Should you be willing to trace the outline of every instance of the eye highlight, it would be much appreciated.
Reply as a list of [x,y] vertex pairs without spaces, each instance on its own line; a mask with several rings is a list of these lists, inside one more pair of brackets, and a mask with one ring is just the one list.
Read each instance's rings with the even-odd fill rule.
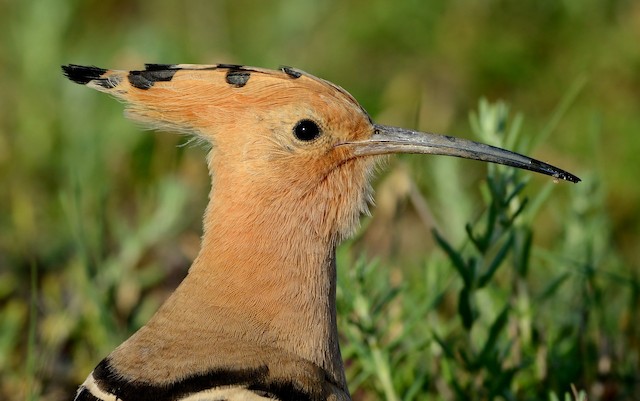
[[303,119],[298,122],[293,128],[293,132],[296,138],[299,140],[307,142],[312,141],[316,139],[320,136],[322,132],[320,128],[317,123],[311,120],[307,119]]

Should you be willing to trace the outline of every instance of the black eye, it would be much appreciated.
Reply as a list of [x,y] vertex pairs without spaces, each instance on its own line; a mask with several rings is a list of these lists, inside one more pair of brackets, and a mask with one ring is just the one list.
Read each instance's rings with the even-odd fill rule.
[[298,122],[295,126],[293,130],[295,137],[300,140],[308,142],[313,140],[319,137],[321,133],[321,130],[317,123],[311,120],[305,119]]

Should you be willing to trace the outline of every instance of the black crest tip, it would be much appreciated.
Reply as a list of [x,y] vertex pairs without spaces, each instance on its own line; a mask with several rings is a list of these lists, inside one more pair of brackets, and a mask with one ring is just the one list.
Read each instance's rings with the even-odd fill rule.
[[175,64],[168,64],[152,63],[148,63],[146,64],[145,65],[145,70],[148,71],[154,71],[171,70],[175,70],[180,68]]
[[67,78],[76,83],[81,84],[86,84],[93,80],[97,79],[107,72],[107,69],[100,68],[93,66],[84,66],[72,64],[62,66],[63,73]]
[[243,70],[244,68],[244,66],[237,64],[236,64],[221,63],[216,65],[216,68],[224,69],[237,70]]
[[287,66],[281,66],[280,69],[282,71],[288,75],[290,77],[294,79],[300,78],[302,75],[303,74],[299,71],[291,67]]

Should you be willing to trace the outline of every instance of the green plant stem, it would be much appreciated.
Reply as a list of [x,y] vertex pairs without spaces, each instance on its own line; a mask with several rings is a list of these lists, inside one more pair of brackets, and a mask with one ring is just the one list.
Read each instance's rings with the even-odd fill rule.
[[371,354],[373,358],[375,371],[383,388],[386,400],[391,401],[399,401],[399,398],[394,389],[393,384],[390,367],[387,358],[384,357],[381,350],[376,343],[374,339],[371,343]]

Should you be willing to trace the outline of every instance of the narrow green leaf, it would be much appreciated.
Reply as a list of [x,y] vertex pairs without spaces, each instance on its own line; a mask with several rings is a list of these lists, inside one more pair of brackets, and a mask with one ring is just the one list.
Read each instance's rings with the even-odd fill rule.
[[486,361],[493,352],[494,352],[496,343],[500,334],[506,325],[508,321],[509,313],[510,309],[509,305],[506,305],[491,326],[488,337],[479,356],[479,361]]
[[515,231],[513,249],[513,263],[515,270],[521,278],[526,278],[529,266],[531,249],[532,247],[533,233],[529,225],[524,227],[518,227]]
[[478,288],[483,288],[491,279],[497,270],[501,265],[508,253],[514,241],[513,233],[511,233],[508,238],[499,250],[489,265],[485,273],[480,276],[477,284]]
[[524,198],[518,207],[518,208],[513,214],[509,222],[509,226],[512,225],[515,220],[525,209],[528,203],[528,198]]
[[438,344],[439,344],[443,351],[446,357],[449,359],[455,360],[455,354],[450,345],[442,338],[436,333],[432,332],[433,337]]
[[506,198],[504,204],[507,205],[518,195],[519,195],[526,186],[527,182],[523,181],[518,183],[512,191]]
[[459,294],[458,311],[463,323],[464,328],[468,331],[472,328],[474,322],[477,317],[477,313],[474,309],[469,289],[466,287],[461,290]]
[[560,275],[556,278],[536,297],[537,301],[544,301],[549,298],[553,296],[564,282],[570,277],[570,272],[565,272]]
[[436,229],[433,229],[432,232],[436,240],[439,245],[445,252],[448,256],[457,272],[459,273],[463,280],[465,287],[471,287],[473,280],[471,269],[467,265],[463,259],[461,254],[454,250],[450,244],[441,236],[439,234]]

